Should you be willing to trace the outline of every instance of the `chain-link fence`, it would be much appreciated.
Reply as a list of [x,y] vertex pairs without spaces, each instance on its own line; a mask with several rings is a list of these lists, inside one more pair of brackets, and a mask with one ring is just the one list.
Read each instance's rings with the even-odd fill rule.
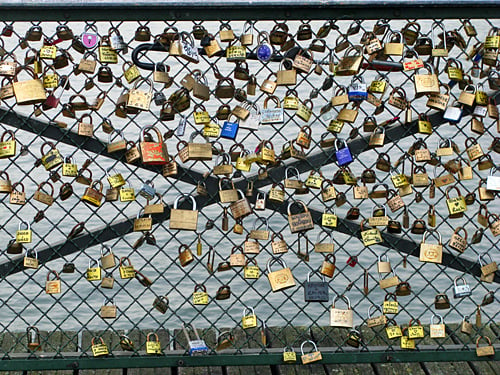
[[[497,98],[500,76],[496,69],[500,37],[496,18],[452,19],[441,13],[442,19],[341,18],[328,6],[317,6],[308,20],[293,12],[285,22],[253,17],[273,8],[242,8],[227,22],[210,12],[193,22],[185,15],[162,21],[151,10],[146,21],[117,21],[113,11],[99,17],[110,21],[54,21],[45,13],[43,22],[5,21],[1,26],[1,119],[0,180],[3,246],[1,271],[2,370],[288,364],[317,361],[317,353],[301,359],[301,344],[306,355],[316,343],[324,364],[400,361],[486,360],[498,339],[497,266],[500,225],[498,154],[500,150]],[[196,326],[203,341],[185,342],[182,324]],[[474,17],[476,8],[464,8],[460,17]],[[189,357],[197,351],[210,355]]]

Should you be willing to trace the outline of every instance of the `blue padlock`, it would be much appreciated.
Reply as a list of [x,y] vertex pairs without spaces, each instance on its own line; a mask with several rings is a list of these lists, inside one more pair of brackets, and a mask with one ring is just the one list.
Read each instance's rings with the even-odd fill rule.
[[238,122],[234,122],[228,121],[232,118],[231,117],[226,121],[224,123],[221,130],[220,137],[222,138],[234,140],[236,138],[239,128],[239,124]]
[[[353,158],[349,148],[345,140],[339,138],[339,139],[336,140],[335,145],[335,149],[336,149],[335,153],[337,160],[338,165],[341,166],[347,165],[353,161]],[[343,147],[339,149],[338,144],[339,140],[343,146]]]
[[362,76],[354,76],[352,79],[350,84],[348,88],[348,95],[349,101],[362,101],[368,98],[367,86]]
[[147,180],[143,185],[140,190],[139,193],[139,195],[143,196],[144,198],[148,200],[152,200],[155,196],[156,192],[153,182],[151,180]]

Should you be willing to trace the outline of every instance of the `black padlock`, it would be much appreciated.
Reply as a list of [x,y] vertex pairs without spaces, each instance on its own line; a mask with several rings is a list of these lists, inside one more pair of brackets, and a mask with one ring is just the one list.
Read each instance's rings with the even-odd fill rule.
[[311,272],[309,272],[307,276],[307,280],[304,284],[304,298],[306,302],[329,302],[329,293],[328,282],[326,282],[325,278],[326,277],[322,276],[322,281],[318,282],[311,282],[310,279]]
[[357,348],[360,346],[361,340],[361,336],[360,331],[352,329],[348,334],[348,335],[346,343],[350,346]]
[[75,264],[73,263],[68,262],[63,265],[62,273],[74,273],[75,271]]
[[166,98],[164,93],[162,92],[155,92],[153,98],[155,105],[160,106],[161,106],[166,102]]

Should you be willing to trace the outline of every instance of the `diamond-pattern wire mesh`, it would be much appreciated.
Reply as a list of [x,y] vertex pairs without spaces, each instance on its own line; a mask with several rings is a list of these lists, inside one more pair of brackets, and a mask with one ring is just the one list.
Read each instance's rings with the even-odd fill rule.
[[[101,93],[105,93],[105,103],[99,111],[77,112],[76,119],[64,117],[60,107],[36,114],[34,106],[17,106],[14,99],[3,100],[7,113],[16,112],[25,117],[16,132],[18,155],[0,162],[1,169],[8,172],[12,182],[23,182],[27,193],[27,204],[21,207],[8,204],[8,195],[1,197],[6,219],[1,229],[4,244],[14,237],[19,221],[31,222],[34,242],[27,247],[41,251],[65,240],[74,224],[85,222],[85,233],[98,242],[98,237],[111,230],[109,224],[127,222],[129,234],[122,236],[117,232],[107,244],[118,257],[128,256],[135,268],[153,280],[152,287],[144,288],[135,280],[121,280],[114,268],[115,289],[106,290],[84,279],[88,261],[99,258],[100,246],[82,247],[75,253],[62,256],[56,250],[52,261],[42,264],[38,270],[26,270],[3,278],[2,312],[6,317],[2,324],[5,332],[19,332],[20,328],[32,325],[48,331],[74,330],[79,333],[100,330],[118,334],[119,330],[148,329],[178,329],[182,321],[195,323],[202,328],[212,328],[218,332],[241,325],[241,309],[250,305],[267,325],[286,328],[303,325],[320,328],[329,325],[329,305],[335,296],[344,294],[350,298],[357,327],[367,318],[367,307],[383,303],[385,292],[378,287],[377,256],[387,255],[401,280],[408,281],[412,287],[412,297],[399,297],[401,311],[394,319],[401,325],[407,325],[411,317],[426,324],[435,312],[442,314],[445,322],[457,323],[465,316],[473,316],[484,295],[495,286],[478,282],[479,278],[466,273],[465,277],[473,292],[471,296],[460,300],[452,299],[454,278],[463,275],[449,267],[420,263],[415,256],[406,256],[406,267],[397,241],[379,246],[363,247],[357,230],[349,235],[334,231],[336,266],[334,278],[329,281],[330,303],[303,303],[303,286],[307,273],[318,269],[324,257],[312,251],[318,231],[328,232],[319,225],[305,237],[310,249],[310,262],[295,257],[299,246],[299,237],[290,234],[286,218],[270,203],[265,211],[256,211],[244,220],[245,234],[251,231],[254,218],[267,217],[272,232],[283,234],[290,250],[283,256],[295,277],[298,286],[285,292],[272,293],[265,276],[265,263],[272,255],[270,241],[260,241],[261,252],[256,258],[262,271],[257,281],[244,280],[242,268],[210,274],[204,267],[208,260],[208,247],[212,246],[216,254],[214,267],[228,259],[232,247],[242,245],[246,237],[235,234],[221,230],[223,204],[219,203],[214,177],[207,174],[213,168],[213,162],[190,162],[183,164],[177,177],[164,179],[157,170],[145,170],[141,164],[127,164],[122,155],[109,158],[104,145],[110,141],[102,128],[102,121],[108,117],[115,128],[121,129],[127,140],[138,141],[142,126],[155,124],[162,133],[176,129],[181,115],[187,119],[185,136],[174,134],[167,141],[169,153],[175,155],[177,141],[188,140],[191,132],[200,128],[192,119],[194,103],[203,104],[213,117],[219,105],[227,103],[233,108],[238,102],[234,99],[218,99],[214,94],[216,81],[211,66],[217,66],[223,76],[231,76],[235,64],[226,62],[225,56],[201,57],[198,66],[164,52],[148,52],[140,61],[170,65],[171,88],[154,83],[154,92],[163,92],[167,97],[178,88],[183,77],[194,69],[201,69],[208,81],[212,99],[204,103],[193,97],[190,108],[171,121],[160,121],[159,108],[152,103],[150,111],[121,118],[114,114],[116,103],[123,90],[132,87],[123,77],[122,64],[131,60],[131,50],[141,43],[134,39],[135,28],[147,25],[155,36],[168,27],[190,32],[198,22],[121,22],[75,23],[67,24],[76,35],[95,26],[101,38],[112,27],[118,28],[129,48],[128,54],[118,53],[118,65],[110,64],[115,79],[110,83],[98,82],[96,74],[75,73],[73,66],[84,56],[71,48],[71,40],[56,45],[67,50],[74,60],[66,67],[55,71],[60,76],[66,75],[71,82],[68,90],[56,89],[55,94],[62,92],[61,103],[68,103],[72,95],[83,94],[89,103]],[[196,194],[196,185],[179,182],[204,178],[209,187],[209,198],[199,197],[198,202],[207,202],[200,210],[198,232],[170,231],[167,220],[154,225],[152,233],[156,238],[156,245],[133,246],[141,234],[131,232],[133,218],[146,203],[142,196],[132,203],[106,202],[96,210],[79,201],[85,187],[73,182],[75,193],[68,201],[57,200],[48,209],[32,199],[36,186],[50,176],[33,162],[41,156],[39,149],[44,140],[53,141],[63,155],[73,157],[79,166],[89,158],[93,178],[105,180],[107,170],[114,167],[137,191],[145,181],[152,180],[164,201],[170,205],[180,193]],[[443,237],[443,245],[459,265],[463,258],[476,262],[478,255],[486,252],[496,261],[498,242],[487,229],[480,244],[470,244],[463,255],[445,246],[457,225],[466,227],[470,238],[478,226],[476,213],[480,203],[485,204],[492,213],[498,212],[497,200],[478,202],[478,180],[486,178],[488,170],[479,171],[473,161],[474,180],[456,182],[462,192],[476,192],[476,200],[462,220],[447,219],[444,188],[436,188],[436,199],[429,198],[430,187],[413,189],[422,193],[423,201],[417,202],[414,194],[403,197],[412,222],[420,217],[426,220],[427,206],[432,203],[436,206],[437,228]],[[313,53],[323,69],[322,74],[298,74],[295,87],[301,100],[311,98],[314,105],[310,122],[314,139],[307,155],[322,155],[321,171],[326,178],[332,178],[338,168],[331,148],[321,148],[319,138],[329,124],[319,112],[330,100],[339,85],[348,85],[352,77],[334,77],[333,89],[319,89],[329,74],[329,61],[337,63],[345,53],[333,51],[339,37],[349,29],[353,21],[333,21],[332,31],[326,36],[326,53]],[[375,169],[376,154],[386,152],[394,163],[417,139],[422,138],[433,152],[443,138],[453,139],[461,149],[460,158],[466,163],[464,139],[471,135],[468,116],[457,125],[435,123],[432,135],[406,133],[403,139],[386,138],[386,147],[359,151],[351,168],[357,177],[368,167],[376,171],[378,183],[392,185],[389,174]],[[306,124],[291,111],[286,110],[284,124],[264,125],[256,133],[241,129],[236,140],[252,151],[262,139],[271,140],[278,155],[284,142],[295,138],[300,127]],[[46,122],[46,129],[54,127],[54,120],[66,122],[69,132],[76,132],[80,115],[88,112],[93,119],[95,137],[103,142],[103,147],[96,149],[86,137],[72,137],[79,147],[36,136],[31,120]],[[31,48],[40,49],[42,42],[28,42],[30,48],[22,49],[21,43],[28,28],[39,25],[35,23],[13,23],[13,37],[2,37],[7,61],[14,59],[23,66]],[[403,87],[411,101],[414,120],[418,113],[434,113],[425,104],[426,98],[413,99],[413,71],[387,73],[388,86],[382,98],[385,102],[394,87]],[[464,50],[454,45],[449,54],[461,61],[466,73],[472,66],[465,53],[482,40],[496,22],[486,19],[472,21],[478,31],[477,37],[466,37]],[[335,184],[336,190],[345,192],[348,198],[345,204],[335,209],[339,218],[343,218],[350,207],[360,207],[361,219],[370,217],[373,205],[386,203],[384,199],[354,200],[352,186]],[[375,107],[364,101],[354,124],[345,123],[339,137],[348,140],[364,139],[367,147],[370,133],[363,132],[363,117],[374,114]],[[61,295],[49,296],[44,292],[46,273],[52,269],[59,271],[65,262],[75,262],[76,274],[61,274],[62,290]],[[178,264],[177,248],[185,243],[195,252],[198,233],[201,237],[204,253],[185,269]],[[332,209],[335,204],[322,202],[320,191],[311,189],[307,195],[297,196],[287,189],[286,199],[302,199],[309,208],[322,212],[325,208]],[[259,84],[278,69],[279,64],[248,60],[250,72],[255,75]],[[485,153],[497,132],[495,120],[484,117],[485,133],[477,138]],[[191,294],[196,284],[206,284],[211,302],[206,306],[192,306]],[[312,40],[297,41],[299,26],[309,24],[316,33],[323,21],[286,22],[297,44],[306,48]],[[397,116],[401,117],[394,126],[404,126],[405,113],[385,104],[384,111],[376,116],[379,123]],[[119,309],[115,320],[100,319],[99,312],[102,301],[112,299]],[[255,52],[262,31],[271,31],[278,22],[258,21],[254,23],[254,45],[248,48]],[[498,319],[497,302],[481,308],[483,327]],[[376,21],[363,20],[358,33],[348,36],[349,45],[358,45],[363,34],[372,30]],[[433,300],[436,293],[447,293],[452,302],[450,310],[434,311]],[[157,295],[167,295],[171,306],[165,316],[152,308],[152,302]],[[399,346],[398,340],[388,340],[382,330],[364,341],[368,347],[375,339],[390,348]],[[232,292],[230,302],[215,300],[215,293],[221,285],[230,285]],[[309,158],[300,163],[301,177],[305,181],[309,170],[320,170]],[[285,342],[279,329],[274,335],[277,342],[297,347],[306,338],[298,332],[295,342]],[[257,165],[253,165],[252,171],[234,179],[242,189],[247,179],[256,180]],[[447,29],[466,35],[459,20],[442,20]],[[25,335],[20,335],[12,346],[2,348],[6,356],[20,347],[24,350]],[[40,23],[46,38],[53,39],[58,23]],[[432,20],[419,20],[422,36],[432,37]],[[259,345],[260,337],[248,335],[235,348]],[[380,72],[362,69],[360,73],[368,85]],[[201,22],[218,39],[220,22]],[[261,107],[267,95],[257,89],[256,95],[247,98]],[[282,181],[271,173],[271,178],[264,179],[261,191],[267,192],[270,184]],[[347,331],[334,338],[334,348],[345,346]],[[421,238],[404,228],[401,237],[419,243]],[[390,30],[399,31],[410,20],[389,22]],[[368,269],[369,295],[363,293],[363,269]],[[443,61],[438,61],[440,82],[448,82]],[[229,22],[237,36],[243,32],[244,22]],[[450,93],[450,104],[458,98],[461,90],[455,84]],[[33,223],[35,212],[45,209],[45,218],[38,223]],[[359,263],[352,268],[345,263],[350,256],[358,256]],[[461,344],[468,347],[476,336],[461,337]],[[488,89],[487,76],[472,81]],[[276,95],[281,99],[286,95],[287,87],[278,87]],[[332,338],[328,331],[322,331],[318,343]],[[227,151],[234,142],[217,138]],[[152,79],[154,73],[140,68],[141,76]],[[246,81],[233,80],[236,87],[246,88]],[[207,219],[215,222],[213,229],[205,229]],[[164,348],[174,347],[172,336],[169,343],[161,343]],[[85,89],[87,80],[94,80],[92,89]],[[401,209],[390,217],[401,220]],[[389,61],[403,61],[400,56],[390,56]],[[443,173],[444,157],[436,171]],[[334,106],[331,110],[335,118],[340,108]],[[323,241],[330,237],[329,232],[318,237]],[[431,178],[433,166],[425,164]],[[13,129],[7,121],[1,129]],[[493,151],[487,151],[495,162],[497,158]],[[51,61],[41,60],[45,68]],[[3,252],[5,261],[12,256]],[[145,346],[136,342],[138,351]],[[56,195],[60,184],[54,183]],[[65,350],[52,347],[44,350]],[[89,351],[89,344],[81,350]]]

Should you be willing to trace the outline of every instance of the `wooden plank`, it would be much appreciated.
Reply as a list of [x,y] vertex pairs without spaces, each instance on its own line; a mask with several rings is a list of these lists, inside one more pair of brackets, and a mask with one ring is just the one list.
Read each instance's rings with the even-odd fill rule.
[[[462,375],[474,375],[474,373],[470,367],[470,366],[463,362],[459,363],[447,362],[423,362],[422,365],[426,369],[431,373],[438,375],[446,375],[450,374],[459,373]],[[426,344],[430,345],[451,344],[455,343],[448,333],[445,338],[435,339],[430,337],[429,328],[427,324],[424,329],[425,333],[425,337],[421,339],[416,339],[417,349],[419,344],[425,345]],[[438,319],[434,320],[437,324]],[[452,325],[450,328],[454,328]]]
[[[384,326],[370,327],[363,325],[360,330],[364,343],[369,346],[374,346],[379,345],[386,346],[399,347],[400,343],[399,339],[388,339]],[[397,363],[392,362],[388,363],[381,363],[373,364],[378,375],[408,374],[420,374],[425,375],[425,373],[418,363]],[[371,372],[375,373],[372,368]],[[390,355],[389,351],[388,355]]]

